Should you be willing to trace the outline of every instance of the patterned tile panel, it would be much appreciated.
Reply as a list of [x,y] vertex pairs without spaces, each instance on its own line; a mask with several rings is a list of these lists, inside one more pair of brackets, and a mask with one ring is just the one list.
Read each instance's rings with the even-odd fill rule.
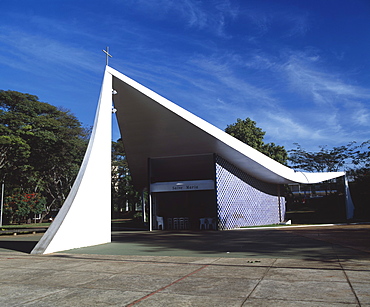
[[284,220],[285,212],[285,198],[278,195],[279,185],[263,182],[245,173],[233,165],[217,155],[216,160],[217,204],[218,202],[218,228],[221,230],[232,229],[244,226],[250,226],[274,224]]

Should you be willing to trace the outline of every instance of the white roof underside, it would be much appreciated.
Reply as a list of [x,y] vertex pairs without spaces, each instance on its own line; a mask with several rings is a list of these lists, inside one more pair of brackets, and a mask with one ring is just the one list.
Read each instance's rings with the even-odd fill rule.
[[243,171],[263,181],[280,184],[296,183],[313,184],[345,175],[345,172],[313,173],[298,172],[277,162],[200,118],[182,108],[110,67],[106,67],[107,71],[113,75],[113,89],[118,92],[113,97],[118,121],[131,174],[135,184],[139,189],[148,186],[148,158],[177,156],[216,153]]

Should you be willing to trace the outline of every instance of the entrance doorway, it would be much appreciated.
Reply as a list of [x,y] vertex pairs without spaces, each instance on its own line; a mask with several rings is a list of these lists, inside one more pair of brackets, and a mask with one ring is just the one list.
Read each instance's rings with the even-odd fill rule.
[[[163,229],[200,229],[200,218],[208,217],[216,220],[217,214],[217,209],[215,187],[215,158],[214,154],[203,154],[201,155],[179,156],[151,158],[149,162],[150,193],[152,197],[153,215],[153,221],[155,226],[159,219],[164,225]],[[181,227],[177,227],[177,223],[180,218],[183,223]]]
[[174,219],[185,218],[187,222],[184,228],[194,230],[200,229],[200,218],[208,217],[216,219],[217,215],[216,197],[213,189],[208,191],[194,191],[172,192],[153,193],[153,201],[154,211],[157,216],[163,217],[164,225],[164,229],[180,229],[180,227],[175,227],[174,223]]

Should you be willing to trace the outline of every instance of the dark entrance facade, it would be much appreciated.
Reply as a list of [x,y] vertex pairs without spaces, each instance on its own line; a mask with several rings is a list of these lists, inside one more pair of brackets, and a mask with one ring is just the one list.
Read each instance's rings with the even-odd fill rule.
[[213,219],[214,223],[209,228],[216,229],[217,219],[217,202],[215,186],[215,158],[213,154],[171,157],[151,158],[149,161],[149,172],[154,224],[154,228],[171,229],[191,229],[193,230],[201,228],[201,218]]
[[152,213],[152,223],[155,229],[187,229],[198,230],[203,229],[224,230],[247,226],[262,225],[278,223],[284,220],[285,210],[285,202],[284,195],[281,195],[281,185],[263,182],[243,172],[216,154],[153,158],[149,159],[150,192]]
[[215,194],[213,190],[211,191],[194,191],[172,192],[153,193],[153,206],[155,209],[155,216],[163,217],[164,229],[186,229],[197,230],[201,228],[200,220],[203,218],[212,218],[216,222],[217,215]]

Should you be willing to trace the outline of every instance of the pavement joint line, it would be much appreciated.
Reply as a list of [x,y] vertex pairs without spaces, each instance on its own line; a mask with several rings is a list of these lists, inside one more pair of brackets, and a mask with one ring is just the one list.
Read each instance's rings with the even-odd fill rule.
[[[191,262],[167,261],[144,260],[124,259],[112,259],[102,258],[98,259],[91,257],[82,257],[74,256],[66,258],[64,255],[55,254],[51,255],[36,256],[30,255],[35,260],[43,260],[46,258],[53,259],[83,260],[87,260],[97,262],[116,262],[139,263],[166,264],[189,265],[187,266],[201,265],[201,263]],[[238,264],[214,263],[223,258],[216,257],[207,263],[208,266],[231,267],[254,267],[265,268],[271,265],[263,265],[258,262],[253,262],[253,263],[246,261],[247,264]],[[6,255],[0,253],[0,260],[9,259],[19,259],[23,260],[29,256],[27,255],[9,257]],[[292,266],[274,266],[274,264],[278,258],[277,257],[272,265],[275,268],[294,269],[298,267]],[[319,268],[320,270],[333,271],[338,270],[341,268],[329,267],[324,268]],[[302,267],[299,269],[318,269],[317,267],[313,266]],[[334,262],[340,264],[340,258],[336,254],[337,260]],[[361,269],[360,271],[370,271],[370,269]],[[352,271],[359,271],[355,269],[354,269],[349,270]],[[2,256],[6,256],[3,259]]]
[[347,274],[345,269],[343,267],[339,258],[338,257],[339,264],[342,269],[343,272],[346,278],[347,282],[349,285],[351,290],[354,295],[357,302],[360,307],[361,305],[360,301],[357,295]]
[[[82,260],[88,260],[96,262],[118,262],[141,263],[147,263],[166,264],[191,265],[199,265],[203,263],[190,262],[170,261],[147,260],[143,259],[144,260],[136,259],[110,259],[104,258],[84,257],[78,256],[74,254],[66,257],[65,254],[54,254],[52,255],[46,255],[39,257],[41,259],[45,257],[49,257],[58,259],[59,258],[64,260],[66,259],[75,260],[73,259]],[[242,264],[219,264],[215,263],[220,259],[224,259],[219,257],[212,257],[212,260],[208,259],[208,265],[221,266],[238,266],[242,267],[247,266]],[[249,267],[253,263],[260,263],[260,261],[251,260],[251,262],[247,262]],[[164,257],[173,258],[172,256],[162,256]],[[19,257],[16,259],[23,259],[23,257]],[[253,266],[257,267],[260,265],[255,265]],[[266,267],[265,265],[260,267]],[[35,256],[35,260],[36,258],[38,256]],[[15,259],[15,257],[11,258]],[[136,256],[139,257],[141,256]]]
[[[122,259],[118,260],[106,259],[100,259],[75,257],[70,259],[88,260],[96,262],[112,262],[112,263],[116,262],[139,263],[164,264],[183,265],[192,266],[201,265],[198,263],[179,262],[171,261],[159,261],[137,260]],[[221,263],[223,264],[216,263],[220,258],[214,258],[216,259],[206,265],[210,266],[221,267],[239,267],[262,268],[270,268],[270,265],[252,264],[248,263],[247,265],[243,264],[229,264]],[[329,267],[324,268],[320,268],[313,266],[299,267],[302,270],[313,270],[332,271],[336,271],[341,270],[341,268]],[[297,266],[274,266],[274,264],[278,258],[276,258],[274,262],[271,266],[274,268],[297,269]],[[7,259],[25,259],[22,257],[12,257],[10,258],[4,258]],[[370,271],[370,270],[362,270],[364,269],[359,270],[351,269],[350,271]]]
[[278,259],[274,259],[274,260],[267,268],[262,276],[258,281],[257,283],[249,294],[246,298],[241,305],[242,307],[245,304],[252,294],[254,292],[261,282],[265,277],[270,270],[274,265],[277,260]]
[[[275,266],[272,268],[281,269],[293,269],[308,270],[312,270],[329,271],[339,271],[342,269],[340,268],[329,268],[313,267],[314,266],[309,267],[305,267],[289,266]],[[264,266],[259,266],[262,267]]]
[[182,277],[167,285],[150,293],[143,297],[127,305],[126,306],[126,307],[130,307],[133,306],[138,303],[153,295],[162,291],[167,288],[168,288],[177,283],[183,280],[192,275],[197,273],[205,268],[209,266],[209,264],[205,265],[204,265],[196,270]]
[[27,302],[27,304],[33,302],[38,301],[45,298],[52,296],[58,293],[63,292],[65,291],[64,287],[63,289],[56,289],[55,292],[50,293],[41,297],[39,297],[22,302],[22,304],[26,304]]
[[[143,263],[164,264],[170,264],[185,265],[192,266],[197,265],[201,265],[198,263],[169,261],[165,261],[145,260],[123,259],[96,259],[92,257],[88,258],[86,257],[69,257],[71,258],[60,257],[60,259],[69,259],[74,260],[72,259],[84,260],[88,260],[96,262],[117,262],[138,263]],[[221,266],[223,264],[211,264],[215,262],[221,258],[213,258],[215,259],[206,265],[219,265]],[[245,266],[243,265],[227,265],[230,266]],[[58,255],[54,255],[54,257],[58,258]],[[16,259],[14,258],[6,258],[9,259]],[[24,259],[22,258],[16,258],[19,259]]]
[[[69,259],[90,260],[91,260],[95,262],[119,262],[136,263],[140,263],[163,264],[169,264],[180,265],[195,266],[201,265],[200,263],[192,262],[165,261],[144,260],[122,259],[99,259],[79,257],[73,257]],[[216,263],[214,263],[223,258],[214,258],[213,260],[206,264],[209,266],[228,267],[251,267],[266,268],[270,266],[266,265],[262,265],[261,266],[260,261],[256,261],[250,262],[251,261],[246,261],[247,264],[230,264],[220,263],[222,264]],[[324,269],[331,270],[335,270],[331,268],[326,268]],[[308,269],[316,269],[314,268],[305,268]],[[62,259],[66,259],[63,256]],[[286,268],[291,268],[289,267],[283,267]]]

